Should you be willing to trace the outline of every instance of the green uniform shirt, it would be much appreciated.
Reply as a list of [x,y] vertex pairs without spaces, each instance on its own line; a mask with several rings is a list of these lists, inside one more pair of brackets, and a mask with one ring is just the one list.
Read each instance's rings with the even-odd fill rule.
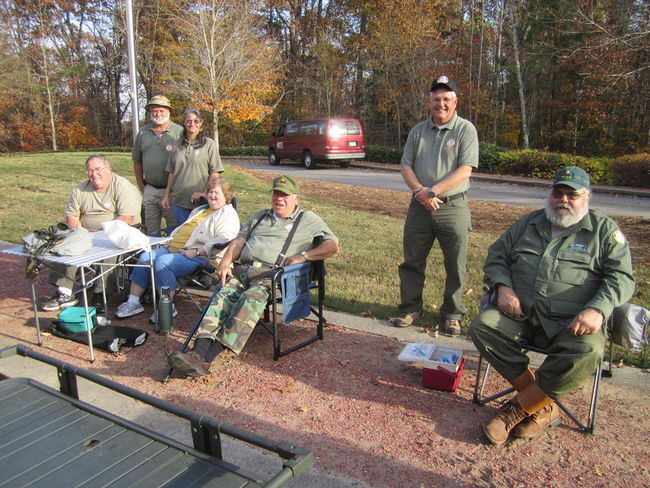
[[[247,240],[240,256],[240,263],[249,264],[255,261],[270,265],[275,264],[291,229],[300,211],[299,207],[289,216],[283,219],[276,220],[272,210],[265,209],[254,213],[242,227],[238,236]],[[338,243],[338,239],[321,218],[311,211],[305,211],[299,223],[285,256],[291,256],[310,249],[314,238],[321,237],[325,240],[331,240]],[[264,216],[257,226],[252,226],[263,216]]]
[[[451,120],[441,129],[434,125],[431,117],[417,124],[411,129],[404,147],[401,164],[412,168],[421,184],[430,187],[443,179],[460,166],[468,165],[477,168],[479,157],[479,146],[477,132],[472,123],[460,117],[455,113]],[[449,196],[467,191],[469,187],[469,180],[466,181],[440,196]]]
[[145,125],[138,133],[132,151],[132,159],[134,163],[142,164],[143,168],[144,178],[147,183],[159,188],[165,188],[167,184],[167,173],[165,169],[176,144],[178,140],[183,137],[183,127],[173,122],[172,121],[167,129],[158,137],[153,131],[154,124]]
[[102,230],[101,224],[108,221],[113,220],[120,216],[134,216],[134,224],[140,222],[141,204],[141,196],[139,190],[129,181],[113,172],[111,182],[106,190],[101,192],[96,190],[92,183],[88,180],[83,181],[75,187],[71,193],[65,213],[66,216],[79,218],[82,226],[90,231]]
[[520,219],[490,247],[484,269],[488,281],[494,286],[501,284],[512,287],[520,300],[523,313],[528,317],[533,307],[548,337],[552,337],[570,324],[574,316],[586,308],[598,308],[607,318],[612,312],[613,308],[631,299],[635,286],[628,243],[616,224],[612,219],[591,210],[580,223],[566,230],[555,238],[551,237],[551,225],[545,215],[544,209],[540,209]]
[[197,207],[201,204],[191,202],[191,195],[195,192],[203,192],[208,181],[210,174],[223,172],[224,170],[214,139],[206,137],[206,143],[199,148],[195,148],[194,144],[188,144],[184,145],[182,140],[178,142],[166,167],[166,171],[175,175],[170,199],[172,204],[185,208],[192,209]]

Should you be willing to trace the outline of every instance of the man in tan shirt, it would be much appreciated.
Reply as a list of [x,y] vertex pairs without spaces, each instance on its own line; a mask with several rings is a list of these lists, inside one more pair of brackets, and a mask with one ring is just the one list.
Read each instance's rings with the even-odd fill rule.
[[[93,155],[86,160],[86,168],[88,179],[78,184],[71,193],[65,213],[67,226],[71,229],[81,226],[92,232],[102,229],[102,223],[115,219],[122,220],[131,225],[140,222],[141,197],[136,187],[125,178],[114,173],[107,159],[100,155]],[[57,293],[49,300],[43,304],[42,309],[46,311],[52,311],[75,305],[78,301],[73,292],[74,283],[77,267],[53,266],[49,278],[49,282],[57,287]]]

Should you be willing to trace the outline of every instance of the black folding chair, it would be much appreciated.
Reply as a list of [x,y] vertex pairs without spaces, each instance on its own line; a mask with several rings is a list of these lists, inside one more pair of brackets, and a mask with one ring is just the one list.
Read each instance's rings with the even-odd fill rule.
[[[324,338],[324,326],[326,320],[323,314],[323,306],[325,295],[325,272],[324,261],[313,261],[287,266],[278,269],[272,276],[271,292],[263,318],[260,323],[273,337],[273,354],[276,361],[280,358]],[[312,313],[316,316],[317,320],[314,334],[304,341],[289,347],[283,350],[278,306],[282,303],[282,317],[285,324],[299,319],[306,318]],[[316,290],[316,306],[311,305],[311,290]]]

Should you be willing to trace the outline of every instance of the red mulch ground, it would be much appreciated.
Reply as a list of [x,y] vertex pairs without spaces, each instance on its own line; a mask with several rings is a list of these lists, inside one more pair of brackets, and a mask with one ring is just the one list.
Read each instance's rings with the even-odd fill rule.
[[[478,425],[495,413],[493,407],[477,407],[470,402],[476,361],[468,361],[460,388],[454,393],[439,392],[421,387],[419,368],[395,360],[403,344],[394,339],[334,326],[326,328],[325,340],[277,361],[272,361],[270,336],[258,327],[241,356],[227,353],[215,362],[211,376],[196,380],[175,379],[164,385],[159,381],[166,370],[163,354],[164,346],[178,347],[198,314],[189,301],[179,301],[178,330],[168,337],[152,334],[146,345],[114,355],[97,351],[94,364],[87,363],[87,347],[51,336],[45,336],[42,352],[94,371],[116,381],[274,439],[290,441],[314,451],[319,471],[358,478],[374,487],[397,488],[446,487],[646,487],[650,485],[650,456],[648,452],[650,392],[606,383],[603,387],[598,415],[600,420],[596,436],[582,435],[565,419],[561,426],[550,430],[535,441],[517,441],[500,448],[485,445]],[[23,279],[24,263],[21,259],[0,254],[0,336],[36,348],[28,283]],[[120,324],[151,330],[145,314]],[[587,391],[576,392],[567,402],[571,406],[587,405]],[[289,328],[289,337],[296,337],[314,324],[305,322]],[[52,291],[41,277],[37,292],[44,298]],[[46,313],[43,320],[46,324],[56,314]]]

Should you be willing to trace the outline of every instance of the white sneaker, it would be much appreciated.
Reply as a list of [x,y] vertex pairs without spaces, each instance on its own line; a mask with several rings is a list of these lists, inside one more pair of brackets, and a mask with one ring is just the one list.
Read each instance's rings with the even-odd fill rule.
[[[157,323],[157,315],[158,311],[156,308],[156,311],[150,316],[149,321],[152,325]],[[178,314],[176,308],[174,304],[172,304],[172,318],[176,317]]]
[[118,308],[116,312],[116,318],[125,318],[136,315],[145,311],[141,303],[132,303],[127,301],[121,304]]

